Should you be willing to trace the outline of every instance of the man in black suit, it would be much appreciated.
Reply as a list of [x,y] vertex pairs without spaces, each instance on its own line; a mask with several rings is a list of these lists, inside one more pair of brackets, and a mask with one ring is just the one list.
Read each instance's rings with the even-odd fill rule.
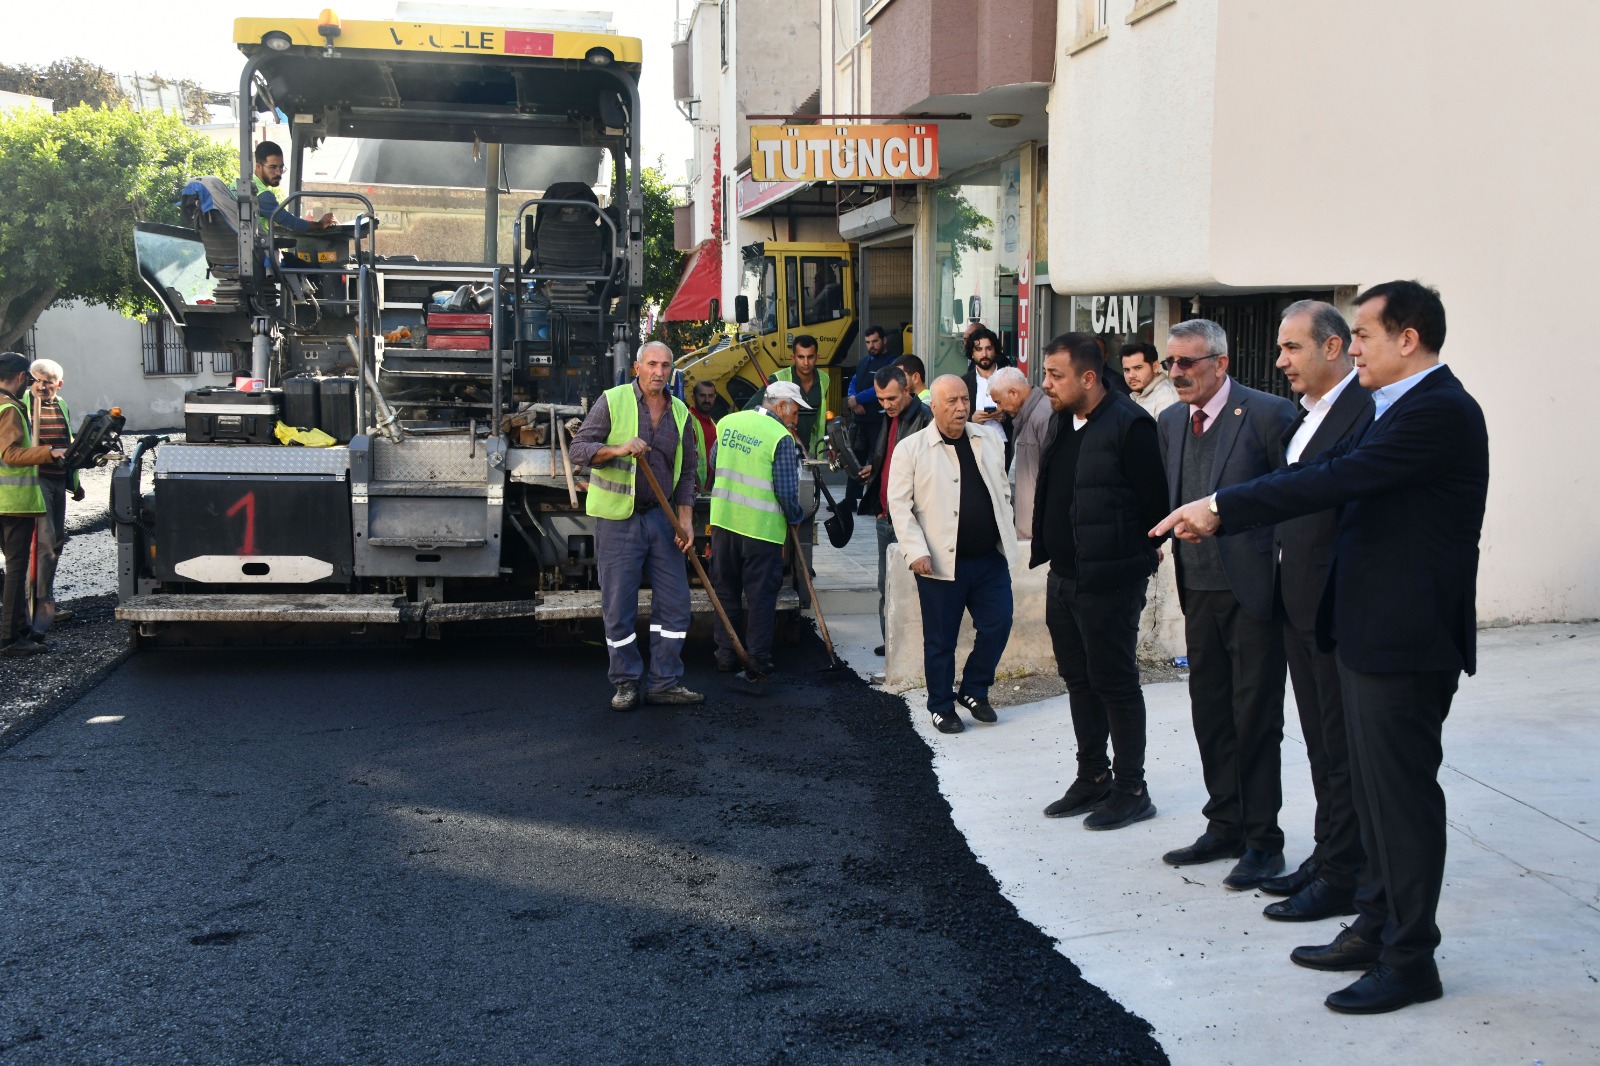
[[1433,955],[1441,937],[1435,922],[1446,851],[1445,800],[1436,776],[1442,761],[1442,726],[1462,672],[1475,673],[1475,586],[1489,469],[1487,431],[1481,408],[1439,358],[1445,336],[1445,313],[1437,292],[1410,280],[1378,285],[1358,296],[1351,350],[1363,385],[1373,390],[1374,421],[1309,462],[1183,505],[1152,531],[1193,540],[1220,532],[1244,531],[1334,507],[1342,508],[1329,576],[1316,621],[1320,644],[1336,648],[1350,745],[1352,780],[1365,858],[1357,892],[1358,920],[1327,945],[1299,947],[1290,956],[1297,964],[1323,970],[1365,970],[1361,979],[1327,997],[1326,1006],[1345,1013],[1379,1013],[1438,998],[1443,993]]
[[[1266,918],[1284,921],[1308,921],[1355,913],[1354,896],[1361,855],[1360,837],[1351,790],[1348,745],[1335,655],[1318,649],[1315,634],[1316,609],[1325,583],[1338,522],[1338,510],[1330,509],[1280,523],[1276,529],[1279,570],[1279,608],[1290,675],[1310,766],[1315,798],[1314,849],[1296,871],[1260,885],[1265,893],[1289,897],[1264,908]],[[1302,410],[1285,437],[1285,465],[1309,461],[1370,420],[1373,407],[1368,391],[1360,386],[1349,352],[1350,330],[1339,310],[1326,302],[1302,300],[1284,309],[1278,335],[1279,367],[1300,399]]]
[[[1192,716],[1208,798],[1203,810],[1208,826],[1193,844],[1165,853],[1164,861],[1177,867],[1231,858],[1240,860],[1222,883],[1234,891],[1254,888],[1283,871],[1283,835],[1277,821],[1282,799],[1281,758],[1285,660],[1281,631],[1274,614],[1274,551],[1272,530],[1266,527],[1246,536],[1175,546],[1176,573],[1185,620]],[[1158,420],[1158,432],[1172,505],[1253,479],[1279,466],[1284,433],[1295,417],[1290,402],[1246,387],[1229,379],[1227,335],[1218,323],[1196,318],[1171,328],[1164,365],[1182,401],[1165,409]]]

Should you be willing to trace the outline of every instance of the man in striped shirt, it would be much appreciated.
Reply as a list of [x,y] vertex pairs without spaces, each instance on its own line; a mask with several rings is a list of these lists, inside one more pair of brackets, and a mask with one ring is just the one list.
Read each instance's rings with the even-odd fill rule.
[[[45,500],[45,513],[38,522],[39,545],[36,600],[42,603],[54,603],[53,583],[60,554],[66,538],[65,521],[65,502],[69,489],[76,502],[85,498],[76,470],[69,475],[61,459],[52,459],[39,467],[39,481]],[[37,359],[31,365],[35,443],[40,446],[65,449],[70,445],[72,436],[69,412],[59,393],[65,379],[63,369],[55,360]],[[57,609],[54,616],[56,622],[69,621],[73,615],[71,609]]]

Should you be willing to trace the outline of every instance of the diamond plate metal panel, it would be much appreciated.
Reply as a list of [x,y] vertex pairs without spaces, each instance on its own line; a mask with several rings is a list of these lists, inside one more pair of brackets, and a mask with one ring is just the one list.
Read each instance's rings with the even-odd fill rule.
[[155,474],[157,478],[177,474],[321,475],[347,476],[349,467],[349,451],[347,447],[309,448],[300,447],[169,443],[156,448]]
[[488,479],[488,457],[484,442],[480,441],[469,455],[469,441],[463,436],[458,438],[407,438],[397,443],[380,438],[372,440],[373,480],[384,482],[424,482],[485,483]]

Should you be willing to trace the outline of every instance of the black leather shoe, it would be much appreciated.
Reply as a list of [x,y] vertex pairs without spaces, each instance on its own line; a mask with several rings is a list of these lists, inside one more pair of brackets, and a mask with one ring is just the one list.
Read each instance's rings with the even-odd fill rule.
[[1313,945],[1297,947],[1291,953],[1291,961],[1305,967],[1324,971],[1365,970],[1377,965],[1382,945],[1363,939],[1353,928],[1346,926],[1328,945]]
[[1315,921],[1331,917],[1356,914],[1353,890],[1337,888],[1322,878],[1315,878],[1291,897],[1268,905],[1263,912],[1264,916],[1273,920],[1293,922]]
[[1259,890],[1269,895],[1286,897],[1294,895],[1303,889],[1316,877],[1321,865],[1320,861],[1313,857],[1307,857],[1296,870],[1268,880],[1259,886]]
[[1080,815],[1099,809],[1111,792],[1111,774],[1103,771],[1097,778],[1078,777],[1062,797],[1048,805],[1043,812],[1047,817],[1062,818]]
[[968,710],[975,721],[987,724],[994,724],[997,720],[996,711],[987,699],[965,694],[957,695],[957,702]]
[[1208,832],[1201,833],[1194,843],[1186,847],[1173,850],[1163,855],[1163,861],[1170,865],[1177,866],[1198,865],[1229,858],[1238,858],[1246,852],[1242,841],[1230,842],[1221,840]]
[[1443,992],[1436,965],[1430,961],[1402,970],[1383,963],[1376,964],[1354,983],[1328,996],[1324,1005],[1337,1012],[1352,1014],[1376,1014],[1394,1011],[1415,1003],[1426,1002],[1442,998]]
[[886,651],[886,645],[877,645],[874,650],[874,655],[881,657],[885,655]]
[[1246,850],[1243,856],[1223,882],[1224,886],[1230,890],[1241,891],[1252,889],[1283,871],[1286,864],[1281,851],[1269,852],[1262,849],[1251,848]]

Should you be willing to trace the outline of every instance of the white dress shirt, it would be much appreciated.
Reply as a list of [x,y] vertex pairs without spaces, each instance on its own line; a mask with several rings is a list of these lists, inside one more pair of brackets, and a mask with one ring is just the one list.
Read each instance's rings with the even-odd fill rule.
[[1202,424],[1202,433],[1209,433],[1226,407],[1231,391],[1231,377],[1225,375],[1219,388],[1209,401],[1201,407],[1191,404],[1186,405],[1188,409],[1188,418],[1192,427],[1193,415],[1199,411],[1205,411],[1206,417]]
[[1445,365],[1437,362],[1435,365],[1414,375],[1373,391],[1372,396],[1375,406],[1374,421],[1380,419],[1389,407],[1423,380],[1428,375]]
[[1305,396],[1300,397],[1301,406],[1308,412],[1289,442],[1286,454],[1287,462],[1291,465],[1298,462],[1307,444],[1325,419],[1335,402],[1352,380],[1356,378],[1358,372],[1354,368],[1326,393],[1314,402]]

